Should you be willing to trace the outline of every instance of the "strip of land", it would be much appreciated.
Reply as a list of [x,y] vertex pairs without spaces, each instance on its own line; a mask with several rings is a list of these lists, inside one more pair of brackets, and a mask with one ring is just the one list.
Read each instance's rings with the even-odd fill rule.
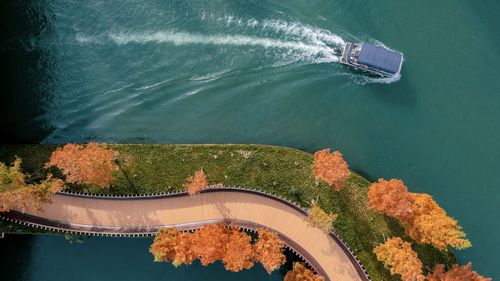
[[[394,236],[403,237],[406,241],[411,241],[397,221],[367,209],[367,192],[370,182],[353,172],[340,191],[336,192],[324,183],[316,182],[311,171],[313,160],[312,154],[294,149],[272,146],[252,145],[124,145],[108,145],[120,153],[120,161],[122,169],[117,171],[109,189],[102,189],[92,186],[76,187],[75,191],[114,195],[150,194],[156,193],[181,191],[187,177],[193,174],[195,170],[203,169],[211,185],[220,184],[227,186],[243,186],[263,190],[268,193],[274,193],[304,207],[308,207],[312,199],[319,200],[319,204],[325,210],[339,215],[333,227],[360,260],[373,280],[399,280],[390,274],[376,258],[372,251],[375,246]],[[57,145],[13,145],[0,147],[0,162],[11,163],[17,155],[23,159],[22,169],[26,172],[34,174],[41,169]],[[450,265],[456,261],[452,252],[441,252],[429,246],[424,246],[414,243],[413,247],[424,264],[432,266],[437,263]],[[34,230],[20,228],[15,225],[4,223],[5,232],[15,232],[26,233]]]

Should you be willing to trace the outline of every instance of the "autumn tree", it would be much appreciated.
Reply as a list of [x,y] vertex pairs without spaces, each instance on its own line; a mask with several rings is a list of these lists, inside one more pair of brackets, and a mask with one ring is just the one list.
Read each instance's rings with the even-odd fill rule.
[[65,184],[61,179],[57,179],[53,178],[51,174],[47,174],[47,178],[36,184],[29,184],[27,188],[27,195],[29,199],[29,203],[23,205],[23,210],[28,205],[30,205],[34,212],[38,213],[42,212],[42,205],[46,203],[52,203],[51,196],[55,193],[61,191],[65,188]]
[[340,190],[343,184],[350,174],[349,168],[347,162],[342,158],[342,154],[340,152],[336,151],[330,154],[329,149],[325,149],[314,153],[314,159],[313,170],[316,178],[324,181],[335,188],[338,192]]
[[401,276],[402,281],[423,281],[424,277],[422,274],[422,264],[413,250],[410,243],[403,241],[399,236],[388,240],[374,249],[377,259],[383,263],[385,267],[390,269],[391,274],[397,274]]
[[187,190],[189,194],[190,195],[194,195],[198,194],[201,190],[208,188],[208,184],[205,173],[204,174],[203,170],[198,170],[200,171],[196,171],[194,175],[187,178],[187,182],[184,186]]
[[472,263],[469,262],[467,265],[462,266],[454,265],[449,271],[445,272],[445,266],[441,264],[437,265],[432,273],[429,273],[426,277],[428,281],[491,281],[491,278],[486,278],[480,275],[476,272],[472,270]]
[[466,236],[461,227],[456,220],[448,216],[445,211],[436,203],[430,195],[414,193],[413,196],[415,200],[412,210],[413,210],[413,215],[410,219],[402,221],[409,236],[419,243],[424,244],[430,244],[439,249],[443,250],[450,246],[459,249],[471,247],[471,242],[464,237]]
[[194,234],[187,232],[186,233],[180,232],[175,228],[165,228],[158,232],[153,243],[150,248],[150,252],[153,254],[155,262],[171,262],[176,267],[182,264],[190,264],[197,258],[193,250],[193,245],[194,241],[193,238]]
[[222,259],[225,253],[225,247],[229,239],[230,231],[226,227],[225,223],[221,222],[219,223],[206,225],[201,228],[195,232],[193,239],[195,240],[193,244],[194,249],[193,250],[197,257],[199,257],[201,264],[206,266],[218,260]]
[[441,250],[445,249],[449,246],[459,249],[467,248],[471,246],[470,241],[465,238],[465,234],[457,221],[447,215],[445,211],[436,203],[430,195],[417,193],[410,193],[402,181],[396,179],[392,179],[388,181],[382,179],[371,185],[368,192],[369,207],[382,213],[396,218],[400,220],[409,236],[419,243],[424,244],[429,244]]
[[319,228],[321,230],[326,233],[330,233],[333,229],[333,222],[336,220],[337,216],[336,214],[326,212],[318,205],[316,201],[311,201],[312,204],[308,214],[308,218],[307,218],[309,225]]
[[19,199],[19,193],[11,191],[6,191],[8,192],[4,192],[0,193],[0,213],[10,211],[10,210],[15,208],[16,203]]
[[194,233],[185,232],[183,233],[178,233],[176,240],[176,244],[174,248],[175,254],[173,259],[172,264],[176,267],[182,264],[191,264],[197,257],[194,251]]
[[21,162],[22,162],[20,158],[16,157],[15,161],[12,164],[12,166],[8,166],[0,162],[0,192],[3,192],[15,190],[21,188],[25,186],[26,176],[21,170]]
[[49,162],[45,164],[46,169],[52,166],[55,166],[62,170],[67,182],[77,184],[93,184],[103,188],[108,187],[113,177],[113,172],[117,167],[113,160],[117,153],[112,150],[107,148],[105,144],[99,144],[92,142],[86,145],[72,144],[66,144],[64,147],[56,149],[52,154]]
[[173,261],[176,255],[176,251],[177,239],[179,233],[176,228],[166,228],[159,231],[156,235],[153,243],[150,248],[150,252],[153,254],[155,262],[169,262]]
[[12,164],[12,166],[8,166],[0,162],[0,212],[4,212],[10,210],[24,201],[25,196],[23,195],[24,191],[21,190],[26,187],[25,178],[25,174],[21,172],[21,158],[17,158]]
[[173,228],[162,229],[157,234],[153,243],[150,248],[150,251],[154,256],[155,261],[164,262],[171,262],[175,266],[183,264],[190,264],[196,259],[200,259],[201,264],[206,266],[218,260],[222,262],[227,270],[235,272],[253,267],[254,262],[262,262],[265,268],[270,272],[277,268],[285,262],[285,256],[282,254],[284,245],[274,232],[264,229],[259,229],[259,240],[254,246],[250,236],[233,225],[229,229],[224,222],[206,225],[193,233],[185,232],[180,232]]
[[225,246],[225,250],[224,254],[222,258],[222,262],[226,270],[234,272],[237,272],[243,269],[249,269],[253,267],[254,254],[253,247],[251,243],[251,237],[245,233],[240,231],[234,226],[232,226],[230,232],[229,237]]
[[10,167],[0,162],[0,212],[5,212],[14,209],[18,209],[24,212],[30,206],[35,213],[42,212],[42,204],[51,202],[50,198],[53,193],[63,190],[65,186],[63,181],[59,179],[54,179],[50,173],[47,178],[38,183],[27,184],[26,182],[29,176],[21,172],[21,158],[17,158]]
[[46,203],[51,203],[51,197],[54,193],[64,189],[64,183],[62,180],[49,178],[42,181],[42,182],[35,184],[28,184],[15,190],[0,193],[0,212],[5,212],[13,209],[17,209],[24,212],[29,208],[31,208],[33,212],[38,213],[42,212],[42,206]]
[[368,192],[369,208],[376,210],[384,214],[400,219],[409,219],[412,215],[412,208],[415,200],[412,194],[408,192],[407,188],[401,180],[393,179],[389,180],[379,179],[378,182],[371,184]]
[[285,255],[283,254],[284,246],[284,242],[279,238],[277,233],[273,232],[268,229],[264,228],[258,228],[258,241],[254,244],[255,254],[255,260],[261,263],[268,273],[270,273],[278,268],[285,263],[286,259]]
[[316,274],[311,270],[306,267],[301,263],[294,263],[293,268],[292,270],[287,272],[284,278],[284,281],[324,281],[323,277]]

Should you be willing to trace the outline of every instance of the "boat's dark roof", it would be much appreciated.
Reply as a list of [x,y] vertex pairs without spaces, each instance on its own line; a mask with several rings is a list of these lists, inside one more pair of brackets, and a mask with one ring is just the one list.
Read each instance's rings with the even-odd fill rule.
[[401,63],[402,58],[402,54],[385,48],[380,46],[364,43],[362,47],[358,58],[358,62],[365,65],[382,70],[389,73],[396,74],[399,70]]

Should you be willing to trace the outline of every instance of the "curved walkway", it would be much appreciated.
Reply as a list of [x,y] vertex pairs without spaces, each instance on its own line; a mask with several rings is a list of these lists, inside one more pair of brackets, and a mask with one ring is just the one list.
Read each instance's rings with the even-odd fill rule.
[[303,257],[325,280],[336,281],[350,281],[369,280],[361,265],[337,236],[325,234],[317,228],[308,226],[306,219],[306,211],[286,201],[264,193],[242,189],[219,188],[207,190],[195,196],[189,196],[185,193],[158,196],[118,197],[105,197],[70,194],[57,194],[53,196],[53,203],[44,206],[43,214],[35,214],[29,211],[25,213],[14,211],[1,214],[5,218],[37,227],[88,234],[133,235],[150,235],[156,233],[159,228],[173,226],[186,230],[199,228],[201,225],[223,220],[237,222],[239,226],[254,230],[259,227],[264,226],[276,231],[290,248]]

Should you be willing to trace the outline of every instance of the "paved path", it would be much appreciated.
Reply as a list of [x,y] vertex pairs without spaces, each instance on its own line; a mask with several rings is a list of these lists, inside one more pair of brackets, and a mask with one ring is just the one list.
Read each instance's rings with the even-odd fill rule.
[[279,233],[285,243],[305,258],[317,272],[331,281],[352,281],[367,280],[361,269],[352,256],[336,237],[325,234],[316,228],[307,225],[305,211],[285,201],[263,194],[246,190],[214,189],[195,196],[188,196],[184,194],[146,198],[121,198],[91,197],[63,194],[54,195],[52,204],[45,205],[43,214],[13,212],[5,213],[2,216],[20,221],[53,228],[88,233],[126,234],[153,233],[163,226],[175,226],[185,229],[194,229],[203,224],[221,220],[234,221],[247,228],[254,229],[260,226],[265,226]]

